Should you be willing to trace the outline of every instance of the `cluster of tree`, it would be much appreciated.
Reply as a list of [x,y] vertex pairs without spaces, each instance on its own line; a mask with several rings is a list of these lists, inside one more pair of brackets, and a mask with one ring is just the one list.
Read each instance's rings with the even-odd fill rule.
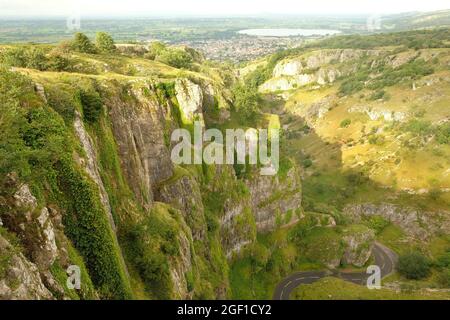
[[92,54],[101,53],[112,53],[116,51],[116,47],[113,38],[108,34],[104,32],[99,32],[96,34],[95,45],[84,33],[76,33],[73,40],[70,45],[73,50],[79,52]]
[[113,39],[107,34],[103,32],[98,32],[96,38],[96,44],[92,43],[88,37],[81,33],[76,33],[73,40],[68,43],[61,43],[58,47],[51,49],[47,46],[20,46],[7,49],[0,53],[0,62],[6,66],[36,69],[42,71],[70,71],[71,67],[70,58],[70,50],[85,53],[113,53],[116,49]]
[[450,144],[450,123],[445,123],[438,125],[434,125],[430,122],[425,120],[413,119],[408,122],[402,126],[402,131],[409,132],[419,137],[434,136],[439,144]]
[[450,250],[449,250],[435,260],[431,260],[420,252],[411,252],[400,256],[397,269],[401,275],[408,279],[417,280],[427,278],[431,273],[432,267],[437,273],[436,277],[438,284],[444,288],[448,288],[450,285]]
[[450,37],[450,29],[438,29],[436,30],[423,30],[394,33],[383,33],[372,35],[353,35],[333,37],[307,45],[308,48],[328,48],[332,49],[347,48],[368,49],[386,46],[403,46],[409,48],[419,49],[432,48],[448,48],[449,46],[446,42]]
[[153,42],[150,46],[148,52],[143,56],[146,58],[152,60],[158,61],[179,69],[190,69],[194,61],[198,61],[202,59],[197,51],[184,48],[176,48],[170,47],[160,42]]
[[[391,66],[381,65],[376,69],[372,70],[367,65],[361,64],[357,73],[346,79],[342,83],[339,89],[339,94],[342,96],[350,95],[358,92],[366,88],[372,90],[376,90],[369,98],[370,100],[385,99],[389,98],[383,88],[395,85],[403,81],[408,81],[415,80],[434,73],[434,68],[422,59],[416,59],[408,63],[406,63],[400,67],[395,69]],[[371,79],[371,73],[373,74],[378,73],[379,75],[375,78]]]
[[42,71],[46,70],[53,71],[65,71],[69,69],[70,63],[68,56],[64,53],[56,49],[49,52],[45,48],[36,46],[24,46],[22,47],[16,47],[6,50],[0,54],[0,62],[7,66],[22,68],[27,68],[36,69]]

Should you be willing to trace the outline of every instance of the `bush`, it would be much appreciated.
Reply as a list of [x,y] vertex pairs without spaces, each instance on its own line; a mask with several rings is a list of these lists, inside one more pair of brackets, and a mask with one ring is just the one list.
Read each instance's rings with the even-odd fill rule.
[[97,92],[89,92],[81,90],[78,93],[78,97],[82,107],[84,119],[88,122],[93,123],[97,122],[101,114],[103,109],[103,105],[102,100],[100,96]]
[[437,128],[436,131],[436,138],[439,144],[450,144],[450,123],[445,123]]
[[343,120],[340,124],[340,126],[341,128],[345,128],[349,127],[352,122],[350,119],[347,119]]
[[305,159],[302,161],[302,165],[306,170],[306,168],[310,168],[313,164],[313,161],[310,159]]
[[20,48],[14,48],[6,50],[1,56],[1,62],[6,65],[21,68],[27,68],[36,69],[41,71],[46,70],[49,62],[44,52],[41,48],[33,47],[29,48],[24,47]]
[[48,61],[47,66],[48,70],[61,72],[62,71],[70,71],[70,61],[67,55],[60,52],[57,49],[50,52]]
[[420,253],[416,252],[413,252],[399,257],[398,265],[398,269],[399,273],[409,279],[417,280],[425,278],[429,275],[430,271],[430,267],[431,265],[429,259]]
[[97,49],[101,52],[111,53],[116,51],[116,47],[113,38],[108,34],[104,32],[98,32],[96,35],[96,45]]
[[127,236],[129,245],[132,252],[132,260],[146,286],[147,290],[153,293],[158,299],[169,299],[171,296],[173,285],[170,273],[170,260],[178,256],[180,248],[180,244],[178,236],[182,231],[176,219],[177,213],[163,206],[156,206],[142,223],[134,226]]
[[72,155],[68,155],[57,164],[57,175],[59,194],[64,194],[65,200],[60,201],[65,204],[65,213],[63,220],[65,231],[85,260],[93,282],[103,298],[110,299],[131,299],[131,290],[121,261],[119,248],[100,200],[97,186],[87,178],[72,165]]
[[425,136],[431,133],[432,131],[432,126],[430,122],[428,121],[413,119],[414,120],[410,120],[407,124],[403,126],[403,130],[406,131],[410,132],[418,136]]
[[381,216],[373,216],[369,218],[367,222],[367,226],[371,229],[372,229],[377,233],[375,234],[379,234],[391,223],[385,219]]
[[25,51],[26,66],[27,68],[36,69],[42,71],[46,69],[48,61],[43,50],[35,47],[33,47]]
[[76,33],[71,45],[73,50],[83,53],[89,53],[91,54],[96,53],[96,49],[94,45],[86,35],[82,33]]
[[6,65],[8,66],[21,67],[25,67],[26,65],[26,59],[23,48],[13,48],[11,49],[5,50],[5,51],[1,53],[1,62]]
[[182,69],[180,68],[188,69],[191,67],[193,60],[192,56],[190,54],[183,50],[179,49],[167,49],[162,51],[158,56],[157,54],[156,60],[172,66],[172,67]]
[[369,100],[379,100],[384,98],[386,99],[388,98],[388,94],[383,90],[379,90],[375,92],[370,95]]

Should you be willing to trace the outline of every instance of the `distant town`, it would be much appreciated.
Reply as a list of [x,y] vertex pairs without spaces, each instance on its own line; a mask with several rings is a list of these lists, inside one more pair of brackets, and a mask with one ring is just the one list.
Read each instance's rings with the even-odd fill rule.
[[227,39],[214,39],[202,40],[186,41],[179,43],[196,49],[203,53],[207,59],[219,61],[225,61],[240,62],[252,60],[275,52],[281,50],[298,47],[305,41],[305,37],[263,37],[240,35]]

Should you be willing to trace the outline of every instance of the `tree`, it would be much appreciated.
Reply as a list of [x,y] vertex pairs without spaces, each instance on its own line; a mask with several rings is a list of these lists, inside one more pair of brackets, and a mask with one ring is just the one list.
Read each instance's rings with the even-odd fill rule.
[[190,68],[193,61],[193,58],[186,51],[178,49],[167,49],[163,51],[158,55],[157,54],[156,60],[162,62],[171,66],[175,68],[180,68],[188,69]]
[[398,269],[399,273],[409,279],[413,279],[415,280],[422,279],[428,276],[430,271],[430,262],[427,257],[417,252],[413,252],[399,257],[398,265]]
[[76,33],[74,39],[72,43],[72,49],[79,52],[86,53],[96,53],[96,49],[94,45],[86,35],[80,32]]
[[253,119],[256,115],[259,109],[259,102],[260,98],[256,88],[246,86],[239,84],[233,88],[234,104],[236,111],[240,113],[245,119],[249,120]]
[[108,34],[104,32],[98,32],[96,35],[96,45],[97,49],[101,52],[111,53],[115,51],[116,47],[113,38]]

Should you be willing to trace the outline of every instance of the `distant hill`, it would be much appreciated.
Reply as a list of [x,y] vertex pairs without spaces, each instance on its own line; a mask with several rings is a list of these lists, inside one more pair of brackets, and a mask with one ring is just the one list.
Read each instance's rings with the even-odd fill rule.
[[413,12],[387,16],[388,17],[382,17],[382,29],[407,30],[422,29],[427,28],[442,27],[446,27],[450,26],[450,10],[440,10],[442,11],[424,12]]

